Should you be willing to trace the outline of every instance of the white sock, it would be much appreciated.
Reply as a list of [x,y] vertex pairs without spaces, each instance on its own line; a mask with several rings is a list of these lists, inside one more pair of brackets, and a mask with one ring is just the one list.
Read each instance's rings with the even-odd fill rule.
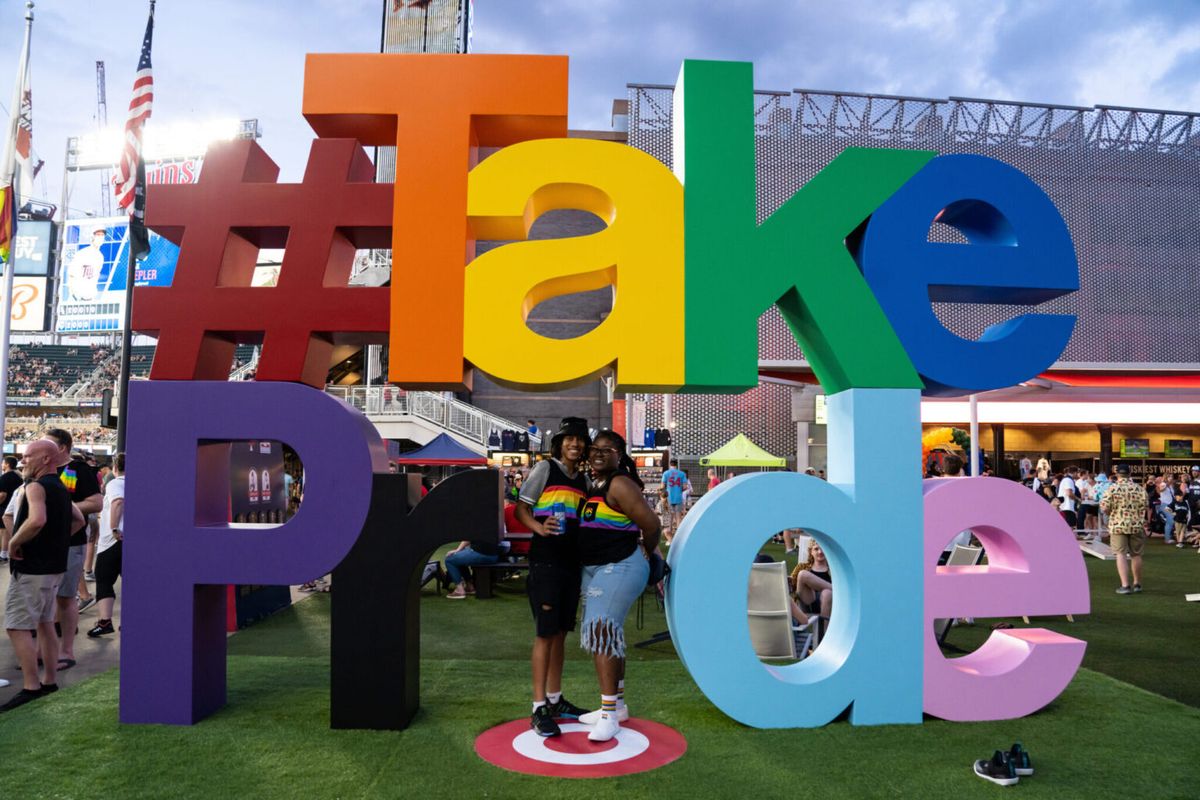
[[541,701],[533,701],[532,708],[533,714],[541,707],[547,705],[546,699]]
[[625,683],[623,678],[618,683],[618,687],[616,704],[616,708],[619,710],[625,707],[624,692]]
[[562,696],[562,691],[557,692],[547,693],[547,699],[550,704],[554,704],[558,703]]
[[617,695],[607,695],[601,694],[601,711],[606,714],[616,714],[616,709]]

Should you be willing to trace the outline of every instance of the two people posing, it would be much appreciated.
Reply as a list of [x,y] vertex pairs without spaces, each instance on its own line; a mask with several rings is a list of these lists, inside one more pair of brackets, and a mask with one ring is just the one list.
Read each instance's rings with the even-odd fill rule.
[[[551,458],[536,465],[521,488],[516,515],[534,534],[529,556],[528,596],[535,623],[535,637],[531,660],[533,683],[533,711],[530,726],[541,736],[555,736],[561,732],[555,718],[574,718],[593,727],[588,737],[593,741],[612,740],[630,714],[623,701],[626,645],[623,623],[633,603],[645,588],[650,574],[649,558],[656,552],[661,531],[659,520],[642,495],[643,486],[622,436],[612,431],[600,431],[592,442],[585,419],[566,417],[551,440]],[[592,655],[601,692],[600,709],[589,712],[571,703],[561,694],[565,636],[574,628],[581,595],[584,601],[580,645]]]

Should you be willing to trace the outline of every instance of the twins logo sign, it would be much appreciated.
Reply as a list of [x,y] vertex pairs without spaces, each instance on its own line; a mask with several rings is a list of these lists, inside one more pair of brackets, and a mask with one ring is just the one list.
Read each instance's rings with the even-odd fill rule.
[[[829,482],[787,472],[739,476],[705,495],[674,539],[666,607],[676,650],[700,689],[728,716],[759,727],[820,726],[849,709],[852,724],[920,723],[923,712],[956,721],[1020,717],[1046,705],[1071,681],[1086,644],[1042,629],[998,631],[971,656],[946,661],[937,648],[932,621],[947,617],[1078,614],[1089,611],[1086,573],[1069,529],[1049,506],[1017,485],[991,478],[921,482],[919,398],[991,390],[1031,378],[1052,364],[1072,334],[1074,317],[1029,312],[990,328],[977,340],[962,339],[940,325],[930,301],[1035,305],[1079,288],[1074,250],[1064,222],[1046,194],[1020,171],[985,157],[877,149],[846,149],[763,223],[757,221],[753,76],[749,64],[685,61],[674,94],[673,171],[644,153],[616,143],[566,138],[567,61],[557,56],[309,55],[303,109],[318,136],[302,184],[276,184],[277,168],[253,141],[214,145],[196,186],[150,186],[147,223],[182,247],[173,285],[138,289],[134,328],[160,334],[150,380],[131,385],[130,480],[121,715],[128,722],[195,722],[224,703],[223,634],[208,620],[223,613],[217,583],[297,583],[339,565],[350,576],[381,570],[396,548],[409,548],[390,574],[408,574],[437,543],[424,512],[435,505],[457,515],[486,504],[484,537],[498,536],[498,485],[455,504],[448,497],[468,482],[446,483],[419,504],[386,511],[391,491],[379,436],[360,413],[321,393],[334,342],[390,341],[390,379],[406,386],[455,388],[471,366],[510,386],[548,392],[614,370],[623,391],[741,391],[757,382],[757,319],[772,303],[780,309],[828,396]],[[823,545],[837,582],[837,610],[820,649],[799,664],[767,669],[754,657],[748,633],[746,587],[753,556],[769,534],[798,526]],[[374,653],[375,637],[338,633],[348,588],[335,599],[332,716],[335,725],[404,726],[416,706],[415,638]],[[304,505],[281,531],[227,531],[229,483],[211,454],[213,442],[256,439],[288,441],[307,468]],[[612,313],[597,328],[572,340],[545,339],[525,327],[525,314],[545,298],[620,283]],[[558,207],[588,210],[608,223],[597,235],[562,240],[523,241],[537,216]],[[354,249],[389,245],[395,257],[390,288],[347,287]],[[403,681],[365,678],[340,695],[338,645],[359,648],[362,664],[405,663]],[[987,567],[937,567],[937,556],[955,535],[968,528],[986,545]],[[277,287],[250,287],[255,252],[284,238],[289,244]],[[225,381],[237,341],[263,342],[258,382]],[[362,146],[397,145],[397,184],[377,187]],[[644,347],[643,314],[651,306],[684,345],[664,352]],[[409,692],[394,717],[363,724],[342,705],[362,700],[384,709],[393,690]],[[929,243],[934,221],[955,227],[969,244]],[[476,238],[513,242],[467,261]],[[470,170],[477,147],[503,148]],[[425,533],[388,537],[389,524]],[[379,613],[364,588],[363,615]]]

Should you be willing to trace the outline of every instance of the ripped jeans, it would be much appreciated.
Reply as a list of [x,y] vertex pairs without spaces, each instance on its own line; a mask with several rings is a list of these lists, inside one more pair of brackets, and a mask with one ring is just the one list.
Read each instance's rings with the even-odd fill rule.
[[626,651],[624,621],[636,599],[644,591],[649,575],[649,565],[640,546],[630,556],[619,562],[601,565],[583,567],[581,592],[584,608],[581,630],[581,647],[589,652],[624,659]]

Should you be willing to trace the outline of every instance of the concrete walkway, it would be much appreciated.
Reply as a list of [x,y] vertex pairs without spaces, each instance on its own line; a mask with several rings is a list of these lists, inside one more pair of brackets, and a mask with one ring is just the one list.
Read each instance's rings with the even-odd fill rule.
[[[119,666],[120,632],[92,639],[87,637],[86,632],[96,625],[98,618],[95,603],[81,614],[74,649],[76,665],[58,674],[58,683],[60,688],[76,684],[98,674]],[[7,635],[0,634],[0,679],[8,680],[10,685],[0,688],[0,703],[5,702],[22,688],[22,676],[12,645]],[[0,566],[0,621],[10,578],[8,563]],[[122,589],[120,579],[115,588],[117,596],[114,611],[114,625],[119,627]],[[311,596],[297,591],[297,587],[292,587],[292,603]],[[89,588],[94,589],[94,584],[89,583]]]

